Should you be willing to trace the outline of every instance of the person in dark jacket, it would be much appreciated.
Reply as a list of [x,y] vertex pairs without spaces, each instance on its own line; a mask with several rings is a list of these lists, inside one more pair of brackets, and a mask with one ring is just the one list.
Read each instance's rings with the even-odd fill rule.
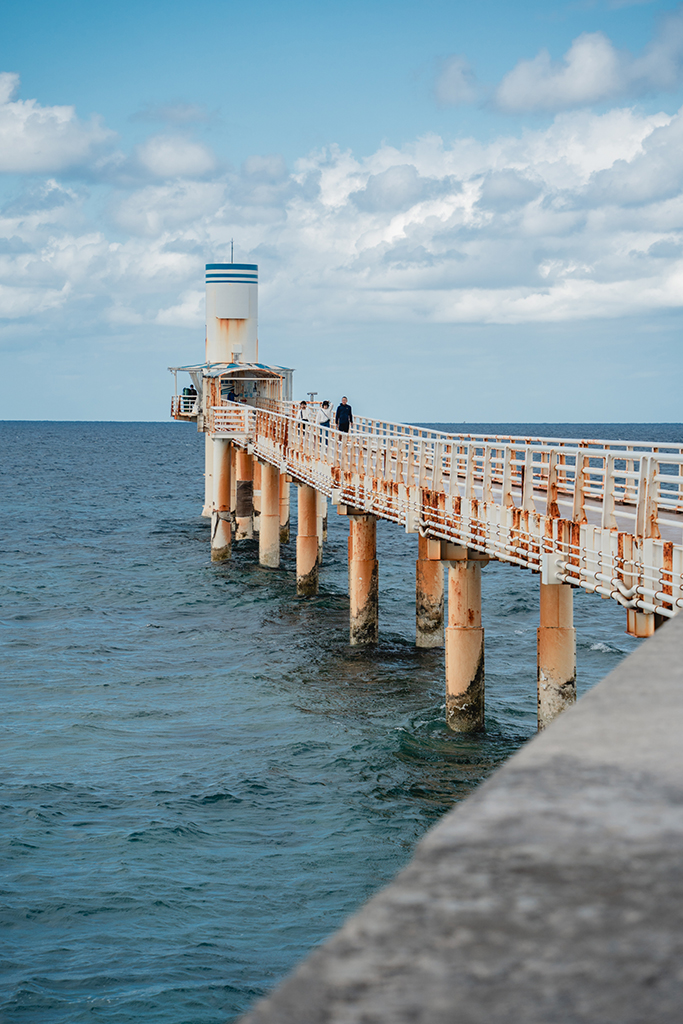
[[348,433],[353,421],[352,409],[348,402],[347,397],[343,395],[341,403],[337,408],[335,416],[335,422],[336,426],[339,431]]

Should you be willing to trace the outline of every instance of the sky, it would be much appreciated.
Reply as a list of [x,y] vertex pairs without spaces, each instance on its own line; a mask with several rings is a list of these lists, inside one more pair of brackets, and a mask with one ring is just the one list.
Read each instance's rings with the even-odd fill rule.
[[295,368],[295,396],[312,390],[336,403],[344,393],[361,415],[411,422],[658,422],[683,420],[683,4],[623,0],[523,1],[367,0],[262,0],[257,6],[226,0],[120,0],[116,5],[28,0],[4,6],[0,39],[0,355],[6,419],[164,420],[173,383],[168,366],[202,361],[204,353],[204,263],[228,261],[233,238],[236,261],[259,264],[260,352],[262,360]]

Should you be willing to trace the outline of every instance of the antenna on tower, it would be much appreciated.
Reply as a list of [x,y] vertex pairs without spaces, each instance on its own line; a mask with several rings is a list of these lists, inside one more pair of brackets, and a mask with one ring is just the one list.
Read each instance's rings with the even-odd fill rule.
[[231,263],[234,263],[234,239],[231,239]]

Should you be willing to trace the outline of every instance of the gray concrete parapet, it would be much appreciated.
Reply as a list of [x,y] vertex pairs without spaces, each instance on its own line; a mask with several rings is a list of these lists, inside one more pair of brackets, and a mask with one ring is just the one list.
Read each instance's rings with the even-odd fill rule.
[[410,864],[244,1019],[243,1024],[585,1024],[676,1024],[683,1020],[683,614],[667,624],[540,735],[527,744],[469,798],[450,812],[420,843]]

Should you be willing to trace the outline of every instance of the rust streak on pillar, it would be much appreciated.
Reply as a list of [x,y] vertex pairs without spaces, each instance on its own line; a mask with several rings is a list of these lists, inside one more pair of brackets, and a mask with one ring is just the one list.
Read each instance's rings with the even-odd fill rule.
[[355,645],[376,643],[378,639],[378,562],[376,558],[376,517],[372,515],[349,515],[350,528],[348,549],[349,554],[350,624],[350,644]]
[[301,596],[312,596],[318,593],[318,544],[316,526],[316,492],[314,488],[301,483],[298,487],[298,526],[296,550],[297,554],[297,593]]
[[242,449],[238,449],[236,463],[236,540],[253,538],[253,461],[252,456]]
[[573,590],[568,584],[546,584],[540,583],[540,626],[537,631],[538,728],[543,729],[567,707],[576,701],[576,639],[573,624]]
[[226,439],[214,439],[212,443],[213,453],[212,481],[213,485],[211,535],[211,555],[212,561],[222,561],[231,558],[231,528],[230,505],[231,481],[231,451],[232,445]]
[[420,536],[418,540],[418,558],[416,564],[416,646],[424,648],[442,647],[444,643],[444,589],[443,566],[439,558],[430,558],[430,548],[436,546],[441,547],[440,541],[432,541],[428,538]]
[[286,473],[281,473],[279,477],[279,505],[280,543],[287,544],[290,539],[290,482]]
[[455,732],[467,733],[482,731],[484,726],[484,632],[481,626],[481,565],[479,561],[463,560],[449,563],[448,604],[448,626],[446,630],[445,654],[446,666],[446,711],[447,725]]
[[280,555],[279,478],[280,474],[275,466],[263,463],[261,467],[261,507],[259,537],[259,560],[261,565],[272,567],[279,567]]

